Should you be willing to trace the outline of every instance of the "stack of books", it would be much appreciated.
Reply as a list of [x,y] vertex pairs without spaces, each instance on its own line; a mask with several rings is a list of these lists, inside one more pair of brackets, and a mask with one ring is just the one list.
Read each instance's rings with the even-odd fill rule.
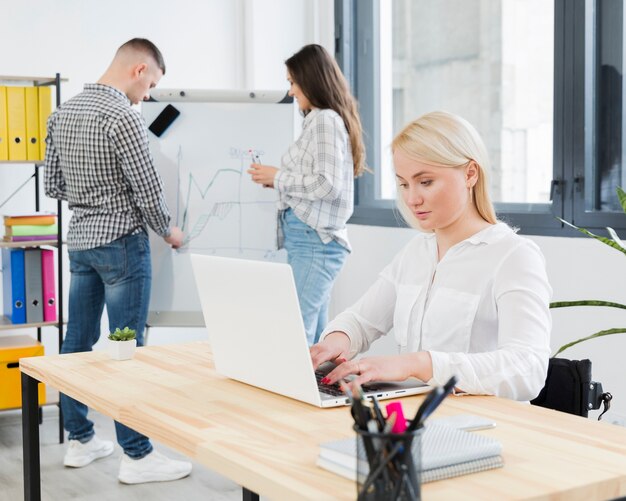
[[[425,483],[503,466],[502,447],[499,441],[494,438],[461,430],[448,425],[431,423],[427,425],[421,437],[414,440],[413,445],[414,464],[418,466],[420,482]],[[356,437],[340,440],[321,443],[317,462],[318,466],[350,479],[357,480],[357,470],[360,475],[366,475],[369,469],[368,461],[364,456],[357,459]],[[363,452],[363,448],[359,447],[359,452]]]
[[20,242],[50,240],[56,240],[58,231],[57,220],[56,214],[52,213],[33,213],[22,215],[5,215],[4,220],[5,230],[4,241],[11,242]]

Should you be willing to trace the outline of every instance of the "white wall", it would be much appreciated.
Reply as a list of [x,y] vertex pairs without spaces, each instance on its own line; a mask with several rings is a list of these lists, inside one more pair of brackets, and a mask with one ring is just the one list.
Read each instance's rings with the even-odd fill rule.
[[[596,299],[626,303],[625,256],[617,251],[589,238],[529,237],[538,244],[546,258],[548,276],[554,291],[553,300]],[[349,236],[354,249],[334,286],[331,315],[351,305],[374,281],[378,273],[391,259],[415,234],[415,230],[403,228],[389,228],[355,225],[349,225]],[[626,425],[626,384],[623,367],[626,350],[626,335],[619,334],[582,343],[564,352],[560,356],[572,359],[589,358],[593,364],[593,378],[602,383],[605,391],[610,391],[614,397],[610,413],[606,415],[608,420],[615,420]],[[564,344],[601,330],[617,327],[626,327],[626,311],[613,309],[581,307],[553,310],[553,328],[551,342],[553,353]],[[394,353],[396,348],[390,339],[379,339],[371,349],[372,353]]]

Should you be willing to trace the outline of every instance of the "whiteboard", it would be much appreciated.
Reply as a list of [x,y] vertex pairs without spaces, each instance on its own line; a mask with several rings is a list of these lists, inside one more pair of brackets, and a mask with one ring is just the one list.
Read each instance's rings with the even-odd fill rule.
[[[245,94],[241,102],[211,102],[208,91],[199,103],[174,98],[169,100],[181,113],[160,138],[148,131],[152,156],[164,183],[167,203],[172,216],[172,224],[181,227],[185,234],[185,246],[175,251],[151,231],[151,245],[153,280],[150,306],[151,318],[163,314],[162,318],[181,318],[181,312],[194,313],[189,317],[198,318],[201,309],[189,256],[194,253],[277,261],[286,261],[284,251],[277,251],[277,230],[276,191],[253,183],[246,171],[255,158],[268,165],[279,166],[281,157],[294,140],[299,121],[293,103],[259,102],[250,99],[251,93]],[[169,101],[143,102],[142,113],[148,126],[158,115]],[[212,277],[199,277],[210,281]]]

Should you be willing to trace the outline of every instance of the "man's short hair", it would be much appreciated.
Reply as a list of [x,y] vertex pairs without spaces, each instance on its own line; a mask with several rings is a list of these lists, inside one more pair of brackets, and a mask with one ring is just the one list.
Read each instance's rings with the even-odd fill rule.
[[119,47],[118,52],[125,49],[130,49],[145,53],[152,57],[164,75],[166,71],[164,60],[161,52],[152,42],[144,38],[133,38]]

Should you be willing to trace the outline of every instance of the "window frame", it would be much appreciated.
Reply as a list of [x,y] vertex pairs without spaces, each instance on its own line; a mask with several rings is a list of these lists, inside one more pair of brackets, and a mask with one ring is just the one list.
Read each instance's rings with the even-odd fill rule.
[[[585,125],[593,122],[593,94],[584,92],[587,87],[592,90],[593,66],[584,64],[592,55],[594,29],[588,20],[597,0],[554,0],[555,11],[554,42],[554,107],[552,199],[550,203],[495,203],[498,218],[520,229],[521,234],[553,236],[584,236],[558,221],[559,217],[592,231],[606,234],[605,227],[609,226],[617,230],[626,230],[626,216],[619,212],[586,212],[584,202],[585,166],[592,161],[592,135],[585,131]],[[370,159],[377,159],[381,148],[379,132],[376,128],[380,121],[380,99],[377,91],[380,66],[379,37],[377,20],[379,0],[335,0],[336,57],[359,103],[367,156],[375,169],[377,164]],[[348,223],[353,224],[398,227],[406,226],[396,209],[393,201],[377,199],[379,175],[366,174],[355,181],[355,211]],[[623,126],[626,132],[626,121]]]

